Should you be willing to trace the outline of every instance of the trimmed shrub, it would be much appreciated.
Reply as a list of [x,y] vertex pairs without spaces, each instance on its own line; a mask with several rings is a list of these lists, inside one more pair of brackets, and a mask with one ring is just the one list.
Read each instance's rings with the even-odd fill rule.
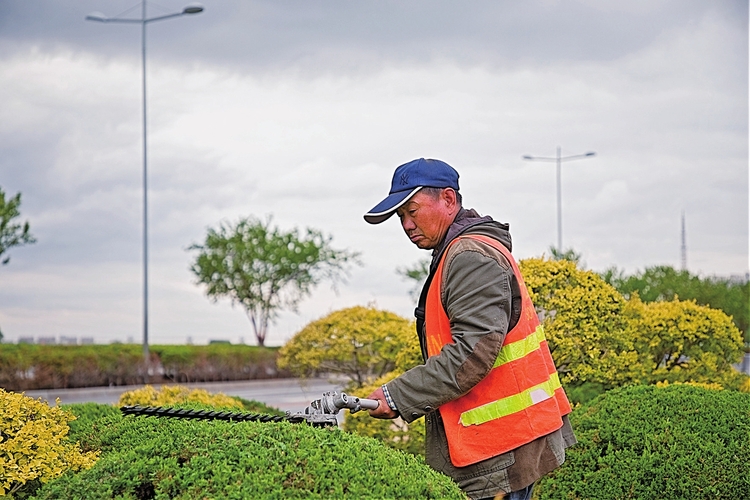
[[220,393],[213,394],[203,389],[191,389],[187,387],[178,385],[170,386],[162,386],[158,391],[148,384],[141,388],[123,393],[118,400],[118,406],[132,405],[153,406],[172,406],[183,403],[198,403],[205,406],[228,409],[244,408],[244,404],[236,398],[230,397]]
[[41,483],[45,483],[61,475],[68,470],[79,470],[92,467],[98,457],[98,452],[82,452],[79,445],[70,442],[67,438],[69,430],[68,422],[74,420],[75,416],[57,406],[51,407],[44,401],[0,389],[0,496],[7,494],[13,495],[23,489],[32,490]]
[[415,334],[412,322],[393,313],[369,307],[358,306],[336,311],[307,325],[279,350],[278,367],[289,369],[295,375],[304,377],[320,373],[334,373],[343,375],[351,379],[350,387],[360,388],[394,369],[397,357],[402,349]]
[[69,439],[74,442],[80,441],[81,435],[89,430],[94,422],[102,418],[121,415],[120,409],[113,405],[93,403],[75,403],[61,406],[64,410],[73,414],[76,418],[68,423],[70,430]]
[[564,498],[611,499],[715,498],[720,499],[750,498],[750,394],[733,391],[707,389],[686,384],[672,384],[664,387],[644,386],[614,389],[574,411],[570,419],[580,443],[567,451],[567,458],[563,466],[541,480],[537,493],[539,500]]
[[180,345],[153,346],[150,350],[157,355],[164,369],[164,378],[180,383],[264,379],[289,376],[288,372],[279,369],[276,365],[276,358],[279,348],[242,345],[234,345],[227,343],[214,343],[206,346]]
[[415,498],[466,499],[464,495],[450,479],[429,468],[421,458],[390,449],[375,440],[333,429],[316,428],[303,424],[247,422],[198,421],[147,417],[125,417],[113,415],[93,422],[86,436],[85,446],[102,450],[102,457],[92,469],[76,474],[68,474],[42,487],[37,494],[38,499],[60,499],[125,498],[142,499],[251,498],[275,499],[356,498],[372,499],[393,498]]
[[161,345],[151,346],[150,367],[144,363],[141,346],[134,344],[86,345],[70,345],[0,344],[0,387],[13,391],[55,388],[65,388],[153,383],[165,381],[180,382],[198,382],[263,379],[288,376],[288,372],[278,369],[275,362],[278,349],[244,345],[214,344],[205,346]]

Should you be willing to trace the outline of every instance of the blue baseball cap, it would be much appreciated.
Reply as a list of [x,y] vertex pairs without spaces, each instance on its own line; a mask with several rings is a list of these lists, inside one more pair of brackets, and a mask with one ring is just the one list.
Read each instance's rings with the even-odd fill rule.
[[364,219],[371,224],[378,224],[390,218],[397,209],[404,204],[423,187],[450,188],[459,191],[458,180],[459,176],[456,170],[446,163],[440,160],[420,158],[399,166],[394,173],[389,194],[386,198],[364,215]]

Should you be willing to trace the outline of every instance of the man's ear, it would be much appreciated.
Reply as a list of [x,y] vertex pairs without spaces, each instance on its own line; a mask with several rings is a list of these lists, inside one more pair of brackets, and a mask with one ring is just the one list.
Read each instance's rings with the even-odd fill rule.
[[441,193],[441,199],[445,202],[447,207],[451,213],[455,213],[457,205],[457,195],[455,191],[451,188],[444,188]]

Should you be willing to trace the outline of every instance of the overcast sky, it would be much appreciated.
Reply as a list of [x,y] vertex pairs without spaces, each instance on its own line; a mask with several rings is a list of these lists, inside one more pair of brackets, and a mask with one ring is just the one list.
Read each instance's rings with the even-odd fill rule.
[[[205,343],[212,339],[255,342],[243,309],[207,299],[188,269],[195,254],[186,248],[202,241],[208,228],[246,216],[269,217],[282,229],[314,227],[333,237],[333,246],[361,252],[362,264],[336,292],[323,283],[296,313],[284,312],[270,330],[267,344],[280,345],[310,321],[343,307],[370,304],[410,317],[414,306],[408,293],[410,286],[395,271],[430,255],[412,246],[394,219],[378,226],[367,225],[361,216],[387,194],[394,168],[417,157],[444,159],[458,170],[465,205],[511,225],[516,259],[543,255],[557,240],[555,163],[522,161],[522,155],[553,157],[559,145],[564,156],[596,151],[595,157],[562,163],[563,244],[581,253],[587,268],[599,271],[614,266],[631,273],[658,264],[681,266],[681,213],[685,214],[689,271],[703,275],[746,275],[748,266],[748,2],[695,0],[355,1],[206,0],[204,12],[148,24],[147,64],[150,258],[150,343]],[[142,341],[142,201],[143,191],[141,33],[139,24],[104,24],[83,20],[93,10],[109,16],[140,17],[139,3],[117,0],[0,0],[0,187],[10,196],[22,192],[21,220],[29,220],[37,244],[11,249],[9,264],[0,267],[0,327],[8,343],[23,337],[93,337],[97,342]],[[149,4],[149,17],[180,11],[186,2],[164,0]]]

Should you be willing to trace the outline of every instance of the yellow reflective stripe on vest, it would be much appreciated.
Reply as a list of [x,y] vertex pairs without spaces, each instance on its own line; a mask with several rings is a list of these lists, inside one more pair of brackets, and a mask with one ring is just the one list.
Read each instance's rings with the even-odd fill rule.
[[501,349],[493,366],[494,369],[499,366],[521,358],[540,348],[540,343],[545,340],[544,332],[540,324],[533,333],[522,339],[505,345]]
[[550,379],[543,383],[530,388],[518,394],[514,395],[492,402],[462,413],[460,419],[461,424],[464,426],[477,425],[521,411],[538,403],[554,397],[554,392],[561,387],[558,375],[555,371],[550,377]]

